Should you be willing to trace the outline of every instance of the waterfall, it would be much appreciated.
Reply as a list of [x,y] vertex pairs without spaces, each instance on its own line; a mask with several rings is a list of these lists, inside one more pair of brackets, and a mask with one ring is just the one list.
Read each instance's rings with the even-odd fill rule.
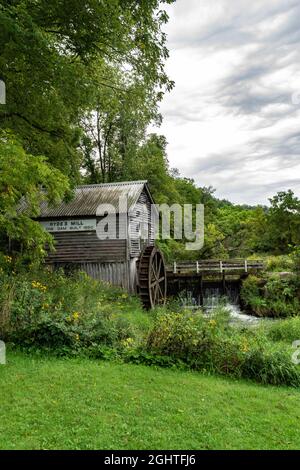
[[194,309],[201,307],[207,315],[211,316],[216,308],[221,305],[225,307],[229,312],[232,323],[242,323],[250,325],[254,325],[261,321],[261,319],[251,315],[248,315],[242,312],[240,306],[239,287],[239,283],[227,283],[226,286],[225,293],[222,285],[208,285],[203,287],[203,304],[201,305],[200,295],[195,289],[189,288],[179,294],[179,299],[184,307]]
[[239,291],[237,285],[230,285],[226,287],[226,291],[224,294],[223,288],[219,286],[211,287],[204,287],[203,292],[203,305],[204,309],[212,309],[216,307],[221,304],[230,304],[235,306],[239,306]]

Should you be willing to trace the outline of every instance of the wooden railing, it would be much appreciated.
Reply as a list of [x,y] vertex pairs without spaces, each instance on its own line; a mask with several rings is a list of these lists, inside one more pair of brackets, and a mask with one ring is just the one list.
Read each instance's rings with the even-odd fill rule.
[[171,265],[167,265],[167,272],[174,274],[197,274],[222,273],[246,273],[253,272],[264,269],[264,265],[263,261],[259,260],[235,259],[230,259],[228,260],[205,260],[190,262],[192,261],[183,261],[175,262]]

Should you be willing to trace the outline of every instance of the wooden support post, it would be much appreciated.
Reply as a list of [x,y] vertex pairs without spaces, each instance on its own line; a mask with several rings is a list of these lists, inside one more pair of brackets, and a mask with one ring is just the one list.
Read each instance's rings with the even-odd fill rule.
[[245,263],[245,271],[247,274],[248,270],[248,262],[246,258]]
[[204,302],[204,298],[203,285],[203,277],[201,274],[200,279],[200,306],[203,306]]
[[196,269],[198,275],[199,273],[199,263],[197,260],[196,265]]
[[226,284],[225,271],[222,276],[223,292],[224,297],[226,294]]
[[173,273],[176,274],[177,272],[177,267],[176,262],[174,262],[173,269]]
[[222,274],[223,270],[223,263],[221,259],[220,261],[220,271]]

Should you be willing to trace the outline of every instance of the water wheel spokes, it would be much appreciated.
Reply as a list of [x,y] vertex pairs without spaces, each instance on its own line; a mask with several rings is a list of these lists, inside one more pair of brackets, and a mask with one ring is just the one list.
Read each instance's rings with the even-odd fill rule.
[[162,253],[155,246],[148,246],[144,251],[141,256],[139,267],[139,282],[141,299],[145,308],[153,308],[157,305],[164,305],[166,301],[167,287],[166,269],[164,259]]

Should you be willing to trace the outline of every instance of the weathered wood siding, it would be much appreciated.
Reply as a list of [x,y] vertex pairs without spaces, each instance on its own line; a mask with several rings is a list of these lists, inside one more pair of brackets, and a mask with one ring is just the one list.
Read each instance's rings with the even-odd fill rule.
[[[129,217],[129,250],[131,258],[138,257],[145,246],[154,244],[154,229],[151,217],[151,201],[148,195],[145,190],[141,193],[132,213]],[[143,226],[148,232],[147,240],[141,239],[141,235],[143,230]]]
[[130,291],[134,291],[134,286],[132,286],[130,282],[130,278],[128,274],[129,267],[128,266],[128,262],[115,262],[111,263],[80,263],[80,269],[84,271],[93,278],[99,280],[105,281],[110,283],[113,285],[119,286]]
[[47,262],[55,263],[56,262],[68,263],[89,262],[120,262],[126,260],[126,240],[99,240],[97,236],[96,232],[62,232],[53,234],[55,241],[55,252],[48,254]]

